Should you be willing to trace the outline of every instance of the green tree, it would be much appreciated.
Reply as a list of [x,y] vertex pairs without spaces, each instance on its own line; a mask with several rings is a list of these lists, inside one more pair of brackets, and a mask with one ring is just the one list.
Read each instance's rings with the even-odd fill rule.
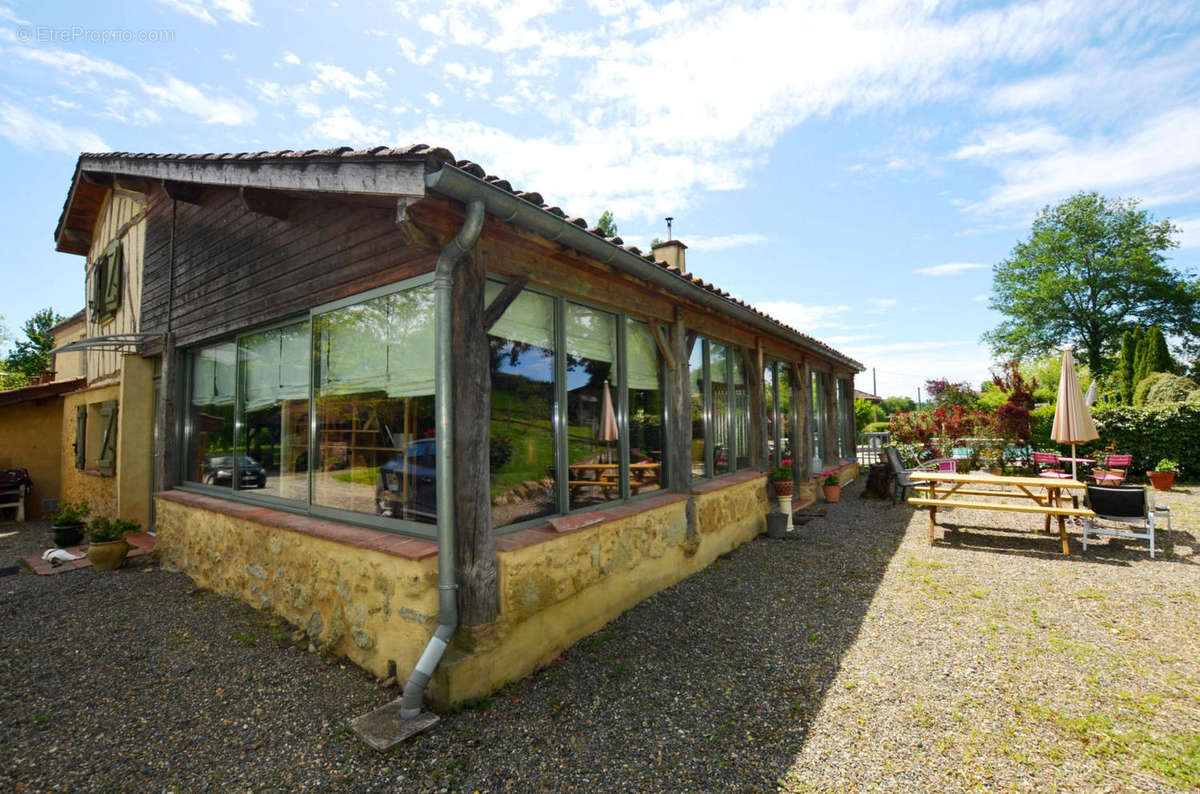
[[1147,353],[1147,341],[1145,328],[1139,325],[1135,330],[1135,348],[1133,360],[1133,384],[1136,389],[1137,384],[1149,374],[1149,370],[1146,369]]
[[1200,284],[1189,274],[1179,274],[1165,265],[1164,252],[1178,245],[1174,237],[1180,230],[1166,220],[1156,222],[1132,200],[1111,200],[1092,192],[1082,192],[1052,207],[1045,207],[1035,219],[1028,239],[1017,244],[1008,258],[994,267],[992,307],[1007,318],[983,337],[997,353],[1019,358],[1046,353],[1068,344],[1074,345],[1095,375],[1102,375],[1112,370],[1112,360],[1123,331],[1137,323],[1157,320],[1188,343],[1200,338]]
[[598,220],[596,226],[606,237],[612,237],[617,236],[618,228],[614,220],[613,214],[608,210],[604,210]]
[[1151,326],[1147,333],[1145,369],[1149,372],[1176,372],[1177,368],[1168,348],[1163,334],[1158,326]]
[[10,383],[25,385],[30,378],[38,376],[50,369],[51,363],[50,351],[54,346],[50,329],[64,319],[50,308],[46,308],[35,313],[23,326],[24,338],[17,340],[12,351],[7,356],[4,363],[7,388],[15,388]]
[[1132,403],[1132,396],[1134,385],[1134,375],[1136,344],[1136,339],[1133,331],[1127,329],[1122,336],[1119,367],[1120,387],[1120,399],[1122,403],[1128,405]]
[[899,413],[910,412],[917,409],[916,403],[912,398],[906,397],[894,397],[885,398],[880,402],[879,406],[884,416],[890,416]]

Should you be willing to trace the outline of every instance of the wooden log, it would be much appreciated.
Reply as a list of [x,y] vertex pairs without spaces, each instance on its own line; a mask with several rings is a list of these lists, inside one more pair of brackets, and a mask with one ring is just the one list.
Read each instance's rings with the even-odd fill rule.
[[761,345],[757,344],[752,348],[744,347],[740,348],[747,384],[749,424],[748,454],[752,468],[761,470],[766,468],[766,434],[764,382],[761,361]]
[[837,447],[839,435],[839,429],[837,405],[836,380],[832,374],[828,374],[822,379],[825,395],[825,423],[823,463],[828,467],[836,466],[839,462]]
[[884,499],[890,498],[892,483],[891,469],[887,462],[870,464],[868,470],[868,477],[861,498]]
[[484,313],[483,324],[485,331],[490,330],[520,293],[528,285],[528,278],[518,277],[511,280],[493,300],[487,307]]
[[810,482],[816,473],[812,469],[812,460],[814,456],[812,423],[813,417],[813,398],[811,373],[807,359],[798,363],[792,362],[792,372],[795,388],[793,407],[796,415],[794,423],[797,435],[796,442],[793,446],[793,459],[797,472],[797,486]]
[[661,327],[657,320],[653,319],[649,319],[648,324],[657,347],[669,370],[674,373],[677,370],[678,366],[674,353],[671,346],[665,338]]
[[692,436],[689,358],[689,335],[684,325],[682,312],[677,312],[670,339],[673,354],[679,366],[673,371],[669,370],[667,379],[668,419],[669,426],[667,460],[667,486],[670,491],[681,493],[691,493],[691,456]]
[[458,604],[461,624],[468,626],[480,626],[496,620],[499,609],[499,586],[491,518],[490,475],[490,378],[487,333],[484,323],[485,270],[482,257],[476,251],[460,261],[454,272],[452,303],[452,377],[454,400],[453,424],[456,561],[459,585]]

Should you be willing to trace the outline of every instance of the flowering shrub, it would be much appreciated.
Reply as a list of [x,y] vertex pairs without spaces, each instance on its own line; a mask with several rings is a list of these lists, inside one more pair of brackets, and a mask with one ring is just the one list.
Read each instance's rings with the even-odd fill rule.
[[899,443],[914,443],[933,448],[935,438],[940,456],[949,457],[956,442],[961,439],[996,436],[998,430],[996,417],[984,412],[955,405],[948,408],[941,407],[921,412],[909,412],[893,415],[891,422],[891,430],[894,440]]

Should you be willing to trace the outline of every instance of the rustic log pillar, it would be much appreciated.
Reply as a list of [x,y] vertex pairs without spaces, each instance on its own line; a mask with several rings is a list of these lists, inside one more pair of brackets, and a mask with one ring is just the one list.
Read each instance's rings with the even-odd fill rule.
[[839,436],[839,422],[838,417],[836,375],[831,371],[822,378],[825,396],[825,431],[823,463],[829,468],[839,463],[839,457],[837,448]]
[[491,524],[490,475],[490,379],[487,332],[484,323],[485,270],[482,257],[475,251],[463,259],[455,269],[452,290],[452,325],[453,347],[452,378],[454,401],[453,425],[456,565],[459,588],[457,596],[460,621],[465,626],[481,626],[497,619],[499,599],[495,544]]
[[857,447],[858,443],[854,402],[854,395],[853,374],[849,377],[841,380],[844,398],[843,415],[842,419],[845,430],[846,440],[843,444],[843,457],[857,461]]
[[755,348],[740,348],[746,373],[749,425],[748,453],[751,467],[762,471],[767,467],[766,442],[765,390],[761,343]]
[[676,365],[675,370],[668,370],[668,405],[667,486],[670,491],[681,493],[689,493],[691,489],[691,459],[692,431],[690,390],[689,353],[686,330],[681,313],[677,308],[669,339]]
[[178,372],[179,368],[179,355],[175,348],[173,335],[167,332],[164,339],[161,371],[159,377],[159,395],[153,446],[155,457],[154,489],[165,490],[172,488],[178,482],[178,454],[176,436],[177,418],[176,411],[177,393],[179,386]]
[[792,395],[794,438],[792,447],[796,489],[810,482],[814,474],[811,463],[813,456],[812,403],[811,372],[806,362],[797,363],[793,362],[791,366],[793,389]]

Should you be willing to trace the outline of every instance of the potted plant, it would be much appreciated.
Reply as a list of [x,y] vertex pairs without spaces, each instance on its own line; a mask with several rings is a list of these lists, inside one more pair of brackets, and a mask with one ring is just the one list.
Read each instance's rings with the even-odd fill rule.
[[1146,473],[1149,478],[1153,487],[1159,491],[1170,491],[1173,485],[1178,467],[1178,462],[1165,458],[1160,460],[1153,470]]
[[827,502],[837,503],[840,499],[840,472],[837,470],[832,470],[822,473],[822,485],[826,503]]
[[87,534],[90,544],[87,552],[87,556],[93,567],[98,570],[114,570],[122,565],[129,548],[128,542],[124,539],[125,533],[139,530],[138,522],[110,518],[106,516],[98,516],[88,525]]
[[56,510],[49,516],[52,521],[52,535],[55,544],[60,547],[65,547],[77,545],[82,541],[87,518],[90,514],[90,504],[86,501],[78,502],[61,502]]
[[793,474],[791,468],[787,466],[780,466],[775,468],[770,472],[769,477],[775,493],[776,497],[793,496]]

